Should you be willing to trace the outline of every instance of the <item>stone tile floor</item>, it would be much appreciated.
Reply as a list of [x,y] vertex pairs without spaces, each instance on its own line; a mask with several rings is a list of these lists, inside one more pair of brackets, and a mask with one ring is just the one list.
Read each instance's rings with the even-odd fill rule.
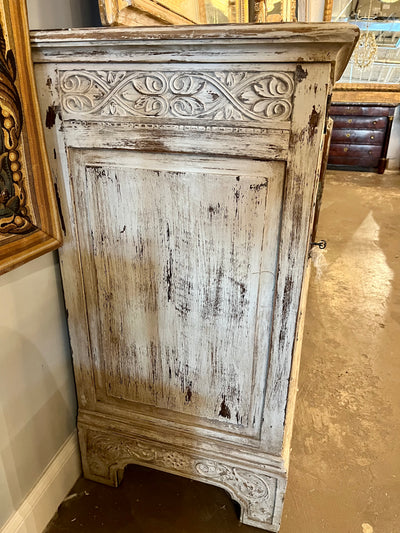
[[[386,173],[382,176],[364,173],[328,172],[317,238],[329,241],[326,251],[314,253],[305,327],[289,480],[280,533],[399,533],[400,527],[400,173]],[[237,520],[238,508],[222,489],[139,467],[129,466],[119,490],[80,479],[48,527],[46,533],[100,532],[111,533],[224,533],[261,531],[241,524]]]

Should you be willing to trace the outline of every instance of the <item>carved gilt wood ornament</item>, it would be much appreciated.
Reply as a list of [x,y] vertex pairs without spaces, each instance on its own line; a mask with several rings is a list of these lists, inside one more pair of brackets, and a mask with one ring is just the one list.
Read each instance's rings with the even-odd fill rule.
[[1,124],[2,135],[0,135],[0,234],[26,233],[32,230],[32,224],[29,218],[26,203],[26,196],[21,169],[19,147],[23,118],[20,98],[15,84],[16,74],[16,67],[14,55],[12,50],[7,50],[2,28],[0,26],[0,94]]
[[60,246],[61,238],[56,201],[45,149],[31,61],[26,8],[24,1],[6,0],[0,3],[0,273],[6,272],[25,262]]
[[296,0],[254,0],[254,22],[260,23],[271,22],[292,22],[296,20]]
[[[172,25],[207,24],[234,23],[245,23],[249,21],[249,0],[212,0],[207,2],[201,0],[98,0],[101,20],[104,26],[139,26]],[[291,0],[274,0],[281,4],[285,4]]]

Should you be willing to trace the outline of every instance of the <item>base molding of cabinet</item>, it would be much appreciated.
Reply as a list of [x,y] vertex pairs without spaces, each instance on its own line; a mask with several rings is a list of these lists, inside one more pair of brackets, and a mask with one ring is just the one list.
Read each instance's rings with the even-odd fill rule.
[[245,524],[273,532],[279,529],[287,478],[285,470],[278,472],[255,463],[227,460],[220,455],[188,448],[184,448],[164,442],[136,436],[129,436],[108,428],[97,429],[78,423],[79,436],[84,474],[87,479],[117,487],[122,480],[125,467],[129,464],[148,466],[169,473],[178,475],[217,486],[226,490],[241,507],[241,521]]

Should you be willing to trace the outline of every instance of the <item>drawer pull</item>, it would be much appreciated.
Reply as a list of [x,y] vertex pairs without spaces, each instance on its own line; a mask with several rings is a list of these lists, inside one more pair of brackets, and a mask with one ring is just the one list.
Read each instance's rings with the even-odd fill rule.
[[347,147],[345,147],[344,150],[344,152],[348,152],[349,148]]
[[372,140],[375,138],[374,135],[371,135],[370,138]]
[[374,122],[373,120],[373,125],[376,125],[377,123],[376,119]]
[[372,155],[372,150],[369,150],[368,153],[370,155]]
[[346,122],[351,123],[352,123],[352,119],[350,119]]
[[348,139],[350,137],[350,133],[347,133],[346,136]]

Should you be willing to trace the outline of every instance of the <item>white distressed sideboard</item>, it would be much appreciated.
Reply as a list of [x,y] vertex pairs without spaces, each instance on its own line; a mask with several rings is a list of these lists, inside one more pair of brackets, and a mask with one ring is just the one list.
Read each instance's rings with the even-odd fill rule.
[[329,96],[334,82],[341,75],[357,39],[358,28],[343,24],[265,25],[81,30],[32,33],[32,47],[50,162],[59,194],[65,238],[60,255],[79,404],[78,429],[85,477],[118,486],[126,464],[136,463],[221,486],[240,504],[243,523],[278,532],[286,484],[298,365],[299,342],[310,236]]

